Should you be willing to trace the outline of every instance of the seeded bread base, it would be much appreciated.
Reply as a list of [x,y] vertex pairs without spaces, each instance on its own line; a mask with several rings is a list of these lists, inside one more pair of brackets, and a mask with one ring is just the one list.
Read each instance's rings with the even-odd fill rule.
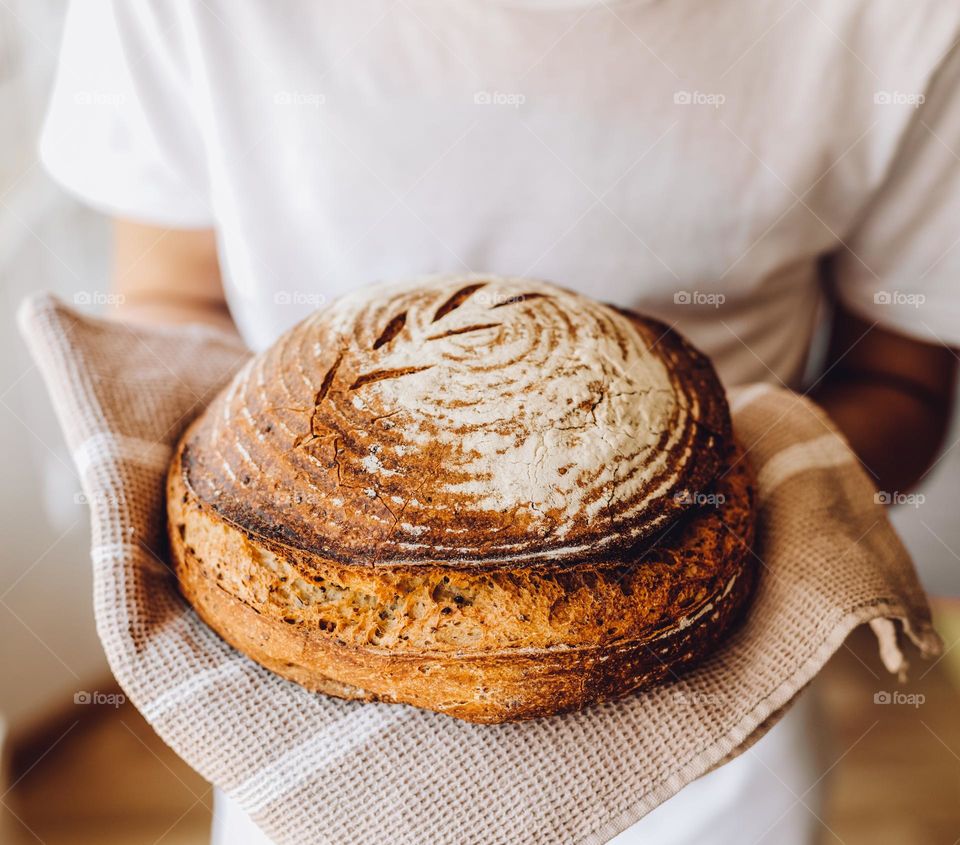
[[170,538],[175,569],[183,593],[204,620],[229,643],[265,667],[309,689],[343,698],[403,702],[475,722],[493,723],[551,715],[628,694],[672,675],[711,652],[741,615],[758,574],[749,550],[753,537],[753,490],[747,465],[737,450],[728,455],[727,470],[713,488],[714,505],[696,509],[637,559],[591,561],[562,572],[546,567],[471,567],[469,563],[388,567],[350,566],[283,545],[234,525],[196,495],[184,478],[183,466],[188,432],[172,464],[168,486]]

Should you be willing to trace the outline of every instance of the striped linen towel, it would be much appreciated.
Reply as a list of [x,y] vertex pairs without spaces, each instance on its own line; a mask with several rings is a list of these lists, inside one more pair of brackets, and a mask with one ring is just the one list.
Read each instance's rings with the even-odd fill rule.
[[928,658],[941,648],[913,567],[856,459],[824,414],[804,398],[767,385],[752,385],[731,393],[735,429],[757,474],[760,509],[756,552],[762,564],[759,588],[745,623],[715,656],[668,684],[581,712],[548,719],[492,726],[470,724],[406,706],[349,702],[314,694],[278,677],[236,652],[201,622],[180,596],[165,557],[164,477],[173,446],[184,428],[250,355],[235,339],[201,327],[139,329],[81,315],[47,294],[23,303],[21,328],[47,385],[91,506],[96,621],[110,665],[125,692],[163,739],[204,777],[221,787],[278,843],[437,843],[606,842],[713,766],[742,752],[770,727],[855,627],[868,622],[877,635],[882,660],[891,672],[903,674],[907,641]]

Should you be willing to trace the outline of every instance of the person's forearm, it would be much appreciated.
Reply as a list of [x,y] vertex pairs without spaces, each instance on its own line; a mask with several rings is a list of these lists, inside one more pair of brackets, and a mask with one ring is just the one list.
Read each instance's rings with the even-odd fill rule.
[[160,324],[204,323],[235,334],[237,329],[225,303],[207,302],[180,297],[146,297],[135,295],[121,294],[110,312],[111,317],[130,322]]
[[[853,313],[833,295],[829,343],[824,362],[824,372],[809,394],[823,407],[844,434],[881,492],[904,492],[919,481],[934,462],[943,444],[952,411],[958,360],[956,351],[934,340],[920,340]],[[829,291],[833,289],[830,264],[823,265]]]
[[880,490],[890,492],[902,492],[914,485],[932,464],[941,448],[948,423],[949,409],[942,406],[938,408],[934,399],[915,395],[898,387],[846,378],[828,379],[811,396],[822,406],[845,436]]
[[170,323],[204,323],[232,332],[237,332],[226,305],[220,271],[214,230],[174,230],[118,219],[114,228],[113,306],[109,316],[131,322]]

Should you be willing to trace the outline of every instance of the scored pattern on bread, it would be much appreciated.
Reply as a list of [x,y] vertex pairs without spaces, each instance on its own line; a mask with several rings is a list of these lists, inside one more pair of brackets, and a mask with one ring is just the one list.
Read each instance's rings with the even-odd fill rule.
[[174,566],[183,595],[222,637],[262,665],[312,690],[348,698],[410,703],[476,722],[496,722],[554,714],[615,697],[668,677],[709,653],[740,617],[758,573],[750,552],[755,517],[750,471],[731,434],[725,395],[708,360],[663,324],[531,280],[465,277],[365,289],[308,318],[248,365],[182,437],[168,478],[168,515]]
[[190,435],[184,465],[190,484],[222,517],[262,537],[356,565],[467,561],[476,566],[532,565],[540,560],[573,561],[643,545],[689,505],[683,494],[709,488],[731,438],[724,394],[708,361],[665,326],[539,281],[462,276],[367,288],[315,313],[243,369]]

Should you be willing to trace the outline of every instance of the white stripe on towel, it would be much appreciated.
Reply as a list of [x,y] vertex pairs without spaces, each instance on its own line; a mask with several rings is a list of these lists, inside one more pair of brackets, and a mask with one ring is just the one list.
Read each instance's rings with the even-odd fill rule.
[[731,413],[736,413],[749,405],[760,396],[769,393],[773,389],[770,384],[762,383],[757,383],[742,389],[734,396],[729,400],[729,404]]
[[345,716],[328,725],[305,743],[292,748],[239,785],[235,790],[227,791],[248,813],[256,813],[294,791],[297,786],[310,779],[320,770],[327,768],[345,758],[375,735],[388,729],[408,715],[405,709],[394,706],[351,707]]
[[828,433],[811,440],[793,445],[774,455],[759,471],[757,481],[758,497],[761,503],[785,481],[802,472],[813,469],[823,469],[841,466],[856,461],[854,454],[838,435]]
[[95,567],[107,566],[118,562],[126,558],[133,558],[145,569],[167,577],[172,576],[172,570],[137,543],[123,542],[117,542],[98,545],[91,548],[91,558]]
[[126,461],[159,471],[165,471],[172,457],[173,447],[167,444],[159,443],[139,438],[101,432],[86,439],[73,453],[73,459],[82,478],[91,467],[109,461]]
[[145,703],[140,709],[143,715],[149,722],[163,718],[165,715],[206,690],[219,685],[232,675],[243,675],[250,664],[247,658],[241,655],[235,657],[214,667],[196,672],[190,678],[168,689],[154,699]]

